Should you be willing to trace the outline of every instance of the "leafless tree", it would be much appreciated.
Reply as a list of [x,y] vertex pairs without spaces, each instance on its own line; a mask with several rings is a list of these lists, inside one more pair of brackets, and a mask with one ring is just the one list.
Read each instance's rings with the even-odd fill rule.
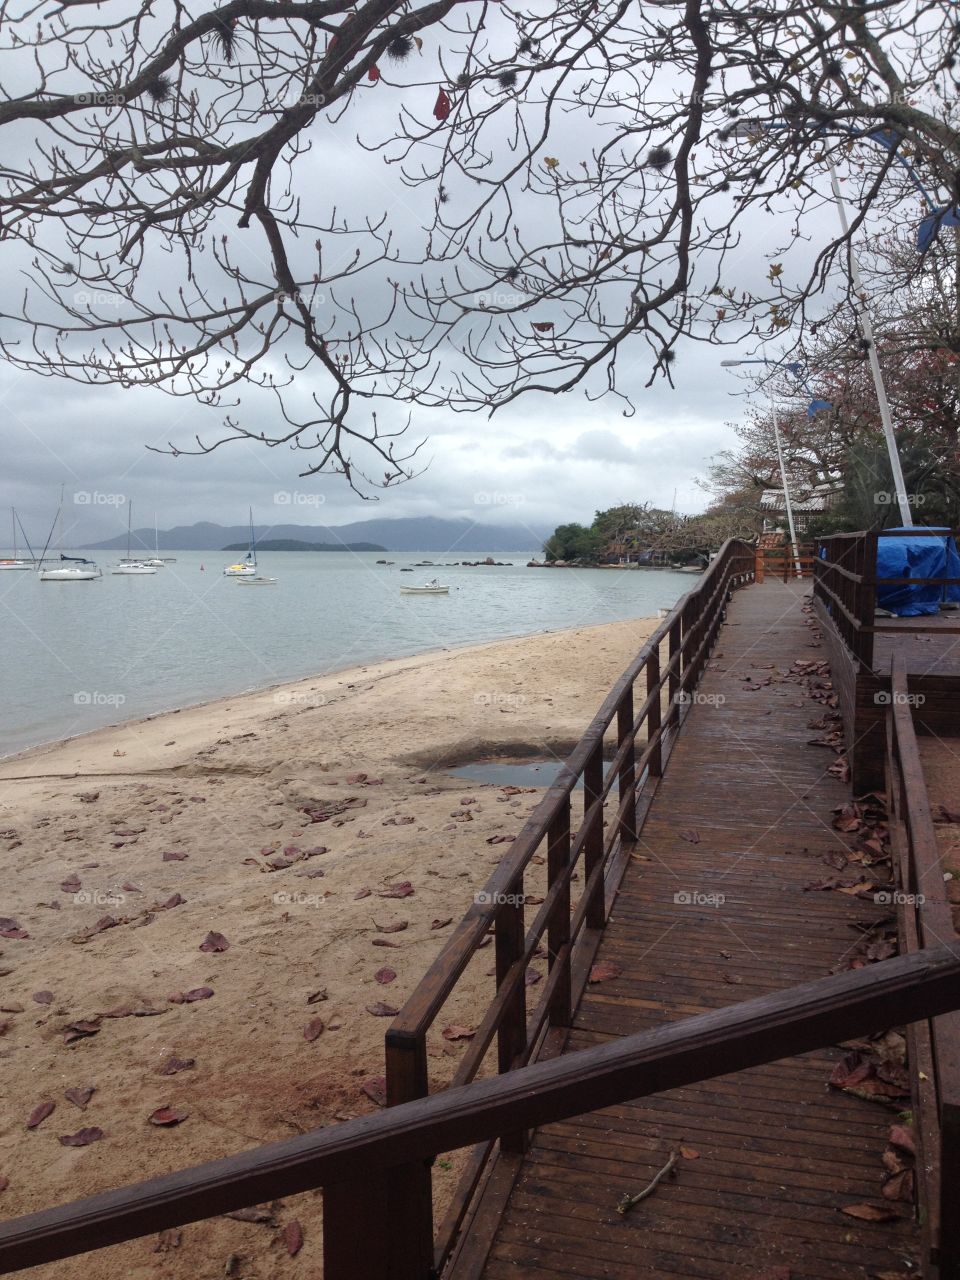
[[[476,0],[232,0],[212,8],[202,0],[130,0],[114,7],[83,0],[0,3],[0,42],[6,83],[0,102],[0,213],[7,271],[0,348],[19,367],[87,382],[159,387],[223,409],[224,433],[198,450],[243,437],[312,450],[304,474],[339,469],[357,490],[402,479],[417,462],[396,405],[494,409],[532,392],[618,393],[618,365],[640,359],[647,381],[670,376],[679,340],[783,336],[799,341],[835,305],[824,298],[833,280],[846,278],[847,237],[828,229],[826,159],[833,157],[845,173],[853,238],[868,224],[930,214],[915,198],[921,183],[939,220],[950,222],[960,164],[955,104],[958,31],[954,5],[938,0],[847,2],[704,0]],[[366,208],[376,184],[354,191],[357,168],[375,166],[388,191],[384,209]],[[251,387],[277,397],[269,428],[251,424]],[[767,250],[752,241],[774,229]]]

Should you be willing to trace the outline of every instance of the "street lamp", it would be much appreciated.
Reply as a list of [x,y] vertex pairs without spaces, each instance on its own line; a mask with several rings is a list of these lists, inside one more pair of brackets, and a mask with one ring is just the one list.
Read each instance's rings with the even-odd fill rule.
[[[778,461],[782,481],[792,552],[794,558],[796,577],[802,579],[802,570],[799,555],[792,504],[784,460],[778,414],[773,394],[768,392],[774,429]],[[720,362],[722,367],[735,367],[745,364],[754,363],[778,365],[782,362],[761,358],[754,359],[725,359]]]
[[[850,241],[850,271],[854,294],[853,306],[866,344],[867,353],[878,402],[894,487],[902,525],[908,528],[913,526],[913,519],[909,504],[890,411],[875,343],[873,328],[866,305],[866,295],[856,255]],[[936,210],[931,198],[903,157],[895,156],[907,169],[932,212],[922,225],[917,241],[923,247],[932,242],[940,225],[960,225],[952,210]],[[836,204],[844,237],[849,243],[850,230],[833,158],[827,158],[833,196]],[[741,121],[730,132],[736,136],[756,136],[758,130],[778,130],[791,128],[788,123]],[[865,138],[876,142],[892,152],[896,144],[895,136],[867,134],[844,130],[856,138]]]

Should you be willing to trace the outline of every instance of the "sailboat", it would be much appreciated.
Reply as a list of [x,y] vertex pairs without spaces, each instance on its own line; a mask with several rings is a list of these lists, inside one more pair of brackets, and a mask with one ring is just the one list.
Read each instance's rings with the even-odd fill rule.
[[233,575],[238,585],[245,586],[257,586],[276,585],[277,578],[258,574],[257,567],[255,533],[252,521],[252,509],[251,512],[250,549],[246,562],[252,562],[254,573],[245,573]]
[[[102,576],[99,566],[87,558],[66,556],[60,547],[59,566],[51,568],[44,568],[43,564],[46,548],[37,565],[41,582],[50,581],[88,581],[97,579]],[[54,535],[59,527],[59,536],[62,542],[62,510],[63,494],[61,490],[61,498],[51,535]]]
[[164,567],[165,561],[159,555],[158,526],[156,512],[155,515],[155,556],[151,558],[145,558],[140,562],[147,566],[152,566],[157,568]]
[[128,522],[127,545],[127,556],[111,570],[114,575],[139,576],[157,573],[157,566],[140,560],[131,559],[130,554],[132,513],[132,501],[128,501]]
[[244,560],[223,568],[223,575],[236,578],[253,578],[258,576],[255,539],[251,507],[249,512],[250,526],[250,532],[249,549]]
[[19,558],[17,547],[17,530],[16,525],[17,519],[15,509],[11,507],[12,528],[13,538],[12,542],[13,548],[13,558],[0,560],[0,570],[29,570],[35,567],[33,562]]

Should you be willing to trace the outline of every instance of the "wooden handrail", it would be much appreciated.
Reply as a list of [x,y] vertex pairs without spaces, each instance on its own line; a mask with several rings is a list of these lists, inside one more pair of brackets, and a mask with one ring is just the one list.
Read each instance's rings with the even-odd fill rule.
[[[948,1013],[960,1006],[960,942],[803,984],[479,1082],[177,1172],[18,1218],[0,1225],[0,1275],[318,1187],[360,1186],[360,1204],[380,1213],[376,1175],[526,1126],[538,1126],[805,1052],[901,1023]],[[352,1271],[355,1279],[370,1274],[382,1280],[409,1275],[382,1230],[371,1230],[386,1250],[379,1272]],[[352,1222],[358,1260],[371,1260],[363,1221]],[[346,1276],[327,1274],[325,1280],[346,1280]]]
[[[887,731],[887,785],[892,841],[901,861],[897,902],[902,951],[956,942],[951,908],[943,880],[943,868],[933,821],[913,722],[907,670],[902,656],[896,653],[891,660]],[[960,1275],[960,1225],[955,1204],[957,1181],[960,1171],[960,1014],[953,1012],[912,1034],[911,1053],[933,1059],[933,1084],[916,1079],[922,1064],[913,1062],[919,1151],[916,1165],[926,1243],[942,1280],[956,1280]],[[923,1097],[933,1088],[932,1114]]]

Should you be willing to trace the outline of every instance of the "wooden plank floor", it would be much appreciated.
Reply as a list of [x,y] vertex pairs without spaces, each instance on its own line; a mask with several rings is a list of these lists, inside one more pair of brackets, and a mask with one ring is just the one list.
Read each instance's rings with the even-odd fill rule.
[[[738,592],[699,692],[706,700],[692,707],[654,802],[598,954],[621,968],[621,977],[590,985],[575,1017],[566,1052],[829,974],[860,936],[856,924],[879,918],[881,908],[836,892],[804,892],[804,887],[830,873],[821,855],[844,844],[830,824],[831,810],[848,799],[847,788],[826,771],[834,755],[807,742],[819,734],[808,726],[822,711],[800,681],[782,676],[794,660],[820,659],[800,606],[808,584],[770,582]],[[863,1223],[840,1213],[842,1205],[879,1204],[887,1130],[894,1115],[882,1107],[829,1089],[826,1082],[841,1051],[828,1049],[584,1116],[539,1130],[525,1158],[482,1274],[492,1280],[514,1277],[688,1277],[787,1280],[913,1275],[919,1244],[912,1222]],[[680,1143],[700,1154],[682,1162],[678,1176],[622,1218],[615,1210],[622,1195],[643,1189]],[[723,895],[719,906],[698,895]]]
[[[960,611],[949,610],[939,614],[914,618],[877,618],[878,624],[896,629],[895,633],[880,633],[875,636],[873,669],[879,672],[889,673],[891,656],[895,650],[904,661],[908,674],[960,676],[960,635],[949,634],[948,629],[960,628]],[[923,632],[917,631],[919,625],[928,629]]]

